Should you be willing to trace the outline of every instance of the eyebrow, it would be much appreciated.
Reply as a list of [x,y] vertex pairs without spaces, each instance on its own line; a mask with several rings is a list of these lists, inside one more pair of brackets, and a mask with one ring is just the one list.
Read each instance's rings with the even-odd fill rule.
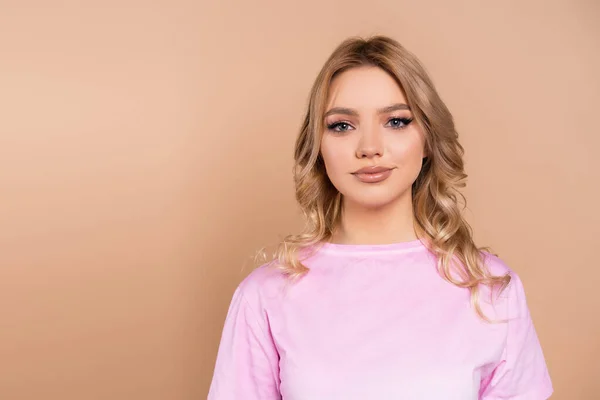
[[[358,116],[358,112],[354,109],[343,107],[335,107],[325,112],[324,117],[335,114],[340,114],[352,116]],[[392,105],[378,109],[376,113],[381,114],[389,113],[394,111],[403,110],[410,110],[410,108],[407,104],[401,103],[397,103]]]

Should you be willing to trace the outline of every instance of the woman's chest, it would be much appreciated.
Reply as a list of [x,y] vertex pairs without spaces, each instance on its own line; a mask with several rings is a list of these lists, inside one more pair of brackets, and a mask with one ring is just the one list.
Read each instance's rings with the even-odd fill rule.
[[480,380],[495,364],[501,355],[504,343],[505,332],[502,324],[490,325],[478,320],[468,302],[468,297],[418,295],[402,296],[386,291],[374,292],[357,297],[347,293],[338,293],[285,303],[276,316],[271,317],[273,336],[280,355],[281,392],[285,400],[351,399],[440,399],[477,399]]

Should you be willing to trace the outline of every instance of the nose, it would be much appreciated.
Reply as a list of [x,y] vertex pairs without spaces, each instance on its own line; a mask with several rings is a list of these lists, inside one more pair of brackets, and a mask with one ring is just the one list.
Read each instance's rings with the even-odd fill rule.
[[356,151],[356,158],[373,158],[377,156],[383,156],[383,147],[384,149],[382,133],[375,127],[373,128],[367,128],[362,130],[360,140],[358,143]]

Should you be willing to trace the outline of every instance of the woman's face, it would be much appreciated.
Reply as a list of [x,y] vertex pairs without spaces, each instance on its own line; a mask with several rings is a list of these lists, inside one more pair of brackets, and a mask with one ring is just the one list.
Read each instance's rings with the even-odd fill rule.
[[421,169],[424,155],[424,136],[413,117],[402,90],[393,78],[379,67],[360,67],[350,69],[335,77],[331,83],[325,116],[325,128],[321,141],[321,152],[329,179],[344,198],[344,203],[352,202],[359,206],[371,208],[384,206],[402,200],[411,201],[411,188]]

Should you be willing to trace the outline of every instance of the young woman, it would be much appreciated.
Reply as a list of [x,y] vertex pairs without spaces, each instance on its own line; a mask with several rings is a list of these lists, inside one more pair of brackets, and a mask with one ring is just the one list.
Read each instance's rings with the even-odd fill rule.
[[464,186],[463,153],[452,118],[418,59],[393,39],[378,35],[367,40],[354,38],[344,41],[328,59],[314,83],[304,122],[296,143],[294,175],[297,199],[307,221],[305,232],[285,238],[272,261],[253,271],[236,289],[227,317],[208,399],[215,400],[270,400],[479,399],[547,400],[553,390],[541,348],[528,310],[521,280],[499,258],[475,246],[469,224],[463,219],[460,188]]

